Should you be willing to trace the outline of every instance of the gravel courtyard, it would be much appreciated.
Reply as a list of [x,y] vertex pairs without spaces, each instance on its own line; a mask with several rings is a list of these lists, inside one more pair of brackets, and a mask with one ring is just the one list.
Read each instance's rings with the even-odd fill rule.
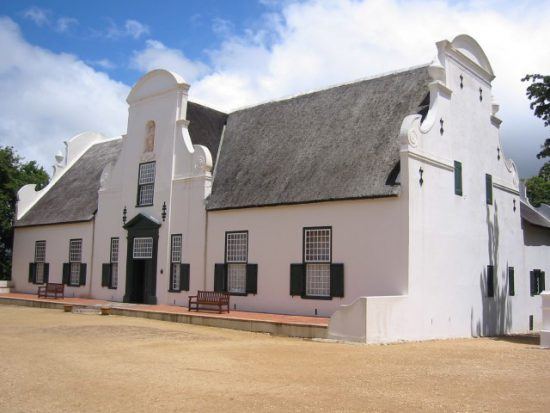
[[60,311],[0,305],[0,340],[2,351],[0,371],[0,412],[85,412],[268,411],[505,411],[550,412],[550,351],[538,349],[538,338],[452,340],[377,346],[366,346],[292,339],[259,334],[134,318],[64,313]]

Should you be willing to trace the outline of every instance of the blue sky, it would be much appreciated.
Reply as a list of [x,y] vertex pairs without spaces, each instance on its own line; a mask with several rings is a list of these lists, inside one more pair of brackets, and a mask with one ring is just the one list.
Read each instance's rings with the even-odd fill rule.
[[503,119],[501,134],[505,154],[515,160],[523,178],[535,174],[543,163],[534,157],[549,132],[530,110],[521,78],[527,73],[550,73],[550,2],[482,0],[478,1],[373,0],[197,1],[31,1],[22,0],[0,2],[0,125],[0,144],[13,145],[26,159],[36,159],[49,170],[55,152],[63,148],[63,141],[82,131],[93,130],[111,137],[125,132],[127,119],[126,97],[132,85],[147,71],[160,67],[176,71],[191,84],[190,99],[225,111],[429,62],[436,56],[435,42],[465,33],[474,37],[486,51],[497,76],[493,84],[493,99],[502,106],[498,115]]

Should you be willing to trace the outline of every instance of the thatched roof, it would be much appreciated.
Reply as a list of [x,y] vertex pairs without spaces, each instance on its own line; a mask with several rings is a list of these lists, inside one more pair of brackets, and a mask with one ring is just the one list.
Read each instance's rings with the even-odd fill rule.
[[[211,210],[349,199],[396,196],[399,192],[399,184],[394,181],[399,172],[399,148],[398,135],[402,120],[408,115],[425,111],[427,102],[429,77],[427,65],[393,74],[343,85],[279,101],[268,103],[226,114],[193,102],[188,102],[187,115],[192,143],[207,146],[217,161],[212,192],[206,207]],[[15,225],[25,226],[84,221],[92,219],[96,210],[101,174],[105,166],[118,158],[122,141],[116,140],[97,144],[91,147]],[[224,125],[226,126],[221,148],[220,141]]]
[[223,127],[227,119],[227,114],[218,111],[194,102],[188,101],[187,108],[187,115],[186,117],[189,121],[189,131],[191,138],[193,144],[198,144],[206,146],[210,151],[214,162],[216,161],[216,157],[218,150]]
[[429,77],[426,65],[397,73],[344,85],[279,101],[272,102],[234,112],[229,115],[215,172],[212,192],[206,206],[210,210],[312,202],[332,200],[396,196],[399,192],[399,186],[394,179],[399,169],[399,132],[402,121],[407,115],[419,112],[427,102]]
[[97,209],[98,201],[98,193],[102,171],[110,163],[116,161],[119,155],[121,147],[121,139],[95,144],[82,155],[61,177],[48,191],[20,220],[16,221],[15,225],[19,227],[24,226],[42,225],[86,221],[92,219]]

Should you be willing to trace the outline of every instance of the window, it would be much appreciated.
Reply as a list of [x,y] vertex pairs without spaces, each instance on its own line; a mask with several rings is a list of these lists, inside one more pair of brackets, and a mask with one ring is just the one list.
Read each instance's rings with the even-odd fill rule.
[[242,231],[238,232],[226,232],[226,252],[227,274],[227,291],[233,293],[246,293],[246,280],[247,268],[246,264],[248,260],[248,231]]
[[69,255],[70,271],[69,285],[75,286],[79,286],[80,284],[81,263],[82,259],[82,239],[75,239],[70,241]]
[[137,204],[138,206],[142,206],[153,205],[154,188],[155,176],[155,162],[149,162],[147,163],[143,163],[139,165],[138,189]]
[[34,259],[35,267],[35,277],[34,282],[37,284],[43,284],[45,281],[45,263],[46,245],[46,241],[35,241],[35,255]]
[[116,289],[118,286],[118,264],[119,242],[119,238],[111,238],[110,253],[110,273],[109,288]]
[[173,291],[181,291],[181,272],[182,250],[182,234],[176,234],[171,236],[171,282],[170,289]]
[[455,190],[455,194],[461,196],[463,195],[462,182],[462,166],[461,162],[457,161],[454,161],[454,176]]
[[508,289],[510,297],[515,295],[515,289],[514,270],[515,272],[514,267],[508,267]]
[[486,202],[489,206],[493,204],[493,190],[492,177],[490,174],[486,174]]
[[133,239],[133,259],[148,259],[152,258],[153,248],[153,237],[137,237]]
[[331,257],[331,227],[324,227],[322,228],[304,228],[304,260],[306,268],[306,287],[305,292],[307,296],[330,297],[330,277],[331,271],[330,267]]
[[531,297],[539,294],[545,290],[545,272],[539,269],[535,269],[530,272],[530,287]]

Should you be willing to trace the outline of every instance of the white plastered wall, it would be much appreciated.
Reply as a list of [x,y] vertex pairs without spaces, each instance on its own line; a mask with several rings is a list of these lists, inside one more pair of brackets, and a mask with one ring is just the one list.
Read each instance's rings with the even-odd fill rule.
[[[401,197],[329,202],[300,205],[291,205],[208,212],[208,254],[206,272],[206,287],[213,290],[214,264],[224,262],[225,231],[247,230],[249,234],[248,262],[258,264],[258,295],[233,296],[230,301],[237,309],[290,314],[314,315],[316,309],[318,315],[329,316],[342,304],[349,304],[361,295],[386,295],[405,294],[407,290],[407,239],[406,235],[407,221],[406,204]],[[344,275],[345,297],[329,300],[317,300],[290,296],[290,264],[302,262],[303,227],[332,226],[332,263],[344,263]]]
[[92,257],[93,221],[87,222],[28,227],[20,227],[15,229],[12,268],[12,279],[15,291],[36,294],[38,286],[28,282],[29,263],[34,262],[35,242],[41,240],[46,241],[46,253],[45,262],[49,263],[49,281],[55,283],[62,283],[62,264],[69,262],[69,243],[71,239],[82,238],[82,262],[87,264],[86,275],[86,285],[78,287],[65,286],[65,296],[90,297],[90,286],[93,281],[93,261]]

